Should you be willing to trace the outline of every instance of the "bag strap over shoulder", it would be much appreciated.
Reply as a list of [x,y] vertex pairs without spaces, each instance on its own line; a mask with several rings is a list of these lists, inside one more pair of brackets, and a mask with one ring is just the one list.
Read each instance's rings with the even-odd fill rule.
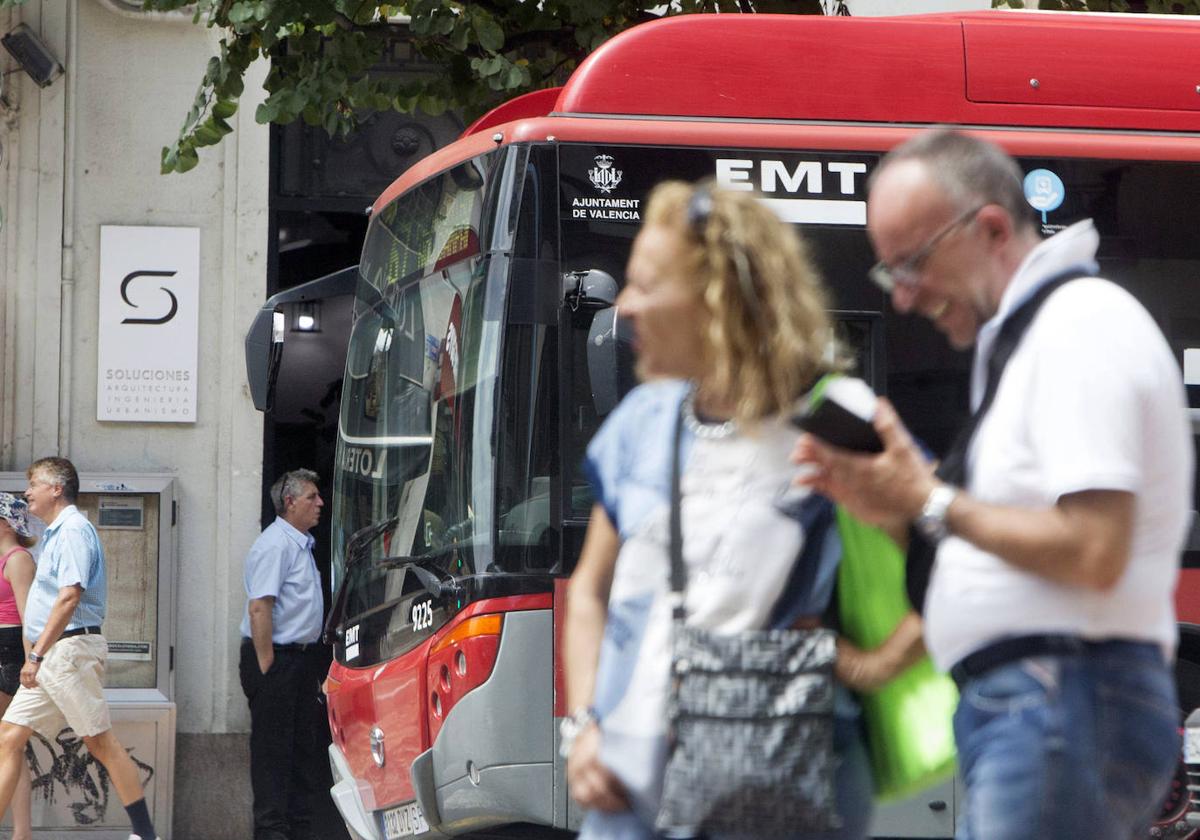
[[684,596],[687,583],[687,574],[682,555],[681,499],[681,444],[684,421],[684,405],[681,403],[678,409],[673,433],[670,487],[669,550],[671,567],[670,584],[674,601],[673,614],[675,619],[680,620],[686,618]]
[[1093,275],[1077,269],[1065,272],[1047,281],[1009,315],[1001,326],[987,362],[987,372],[984,393],[979,406],[958,434],[952,446],[941,461],[936,475],[948,483],[963,487],[967,478],[967,453],[970,443],[994,401],[1003,374],[1011,358],[1042,305],[1051,294],[1068,282]]
[[[1095,275],[1089,272],[1074,268],[1049,279],[1011,313],[1002,324],[988,360],[984,394],[978,407],[958,434],[954,442],[939,464],[935,474],[944,482],[961,487],[966,485],[968,477],[968,453],[971,442],[994,400],[1007,365],[1042,305],[1055,290],[1074,280]],[[937,547],[929,542],[915,527],[910,527],[906,585],[915,610],[922,612]]]

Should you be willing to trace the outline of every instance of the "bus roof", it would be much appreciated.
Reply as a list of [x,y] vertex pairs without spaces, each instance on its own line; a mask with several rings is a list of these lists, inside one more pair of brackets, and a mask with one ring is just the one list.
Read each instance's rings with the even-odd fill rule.
[[[1200,20],[1184,16],[1009,11],[1004,10],[874,18],[833,16],[737,14],[675,16],[633,27],[602,45],[577,68],[563,88],[540,91],[510,100],[477,120],[460,139],[409,168],[375,203],[376,209],[435,172],[495,145],[535,140],[712,144],[741,122],[741,145],[791,147],[783,138],[792,122],[831,128],[837,136],[871,134],[868,145],[886,148],[917,125],[946,124],[978,128],[1036,127],[1067,130],[1200,132]],[[1171,158],[1190,154],[1174,147],[1185,138],[1167,139]],[[746,122],[758,125],[753,135],[745,131]]]
[[[1192,131],[1200,127],[1200,21],[1184,16],[1165,16],[995,11],[872,18],[777,15],[683,15],[643,24],[614,37],[585,60],[564,87],[538,91],[508,101],[473,123],[464,136],[516,119],[547,115],[644,116],[709,119],[828,120],[875,122],[1004,124],[1067,127],[1145,128],[1151,110],[1179,123],[1157,127]],[[718,60],[698,60],[718,53]]]
[[802,120],[1128,128],[1200,130],[1200,21],[1188,17],[996,11],[868,18],[785,15],[681,15],[634,27],[603,44],[576,69],[558,98],[554,111],[564,114],[747,120]]

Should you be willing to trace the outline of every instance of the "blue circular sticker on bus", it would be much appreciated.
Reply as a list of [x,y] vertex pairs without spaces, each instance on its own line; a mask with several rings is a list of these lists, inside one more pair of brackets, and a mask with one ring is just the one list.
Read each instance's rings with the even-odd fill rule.
[[1043,224],[1047,221],[1046,217],[1047,213],[1056,209],[1062,205],[1065,195],[1065,187],[1060,177],[1055,173],[1046,169],[1036,169],[1029,172],[1025,177],[1023,182],[1024,194],[1028,202],[1033,208],[1041,213]]

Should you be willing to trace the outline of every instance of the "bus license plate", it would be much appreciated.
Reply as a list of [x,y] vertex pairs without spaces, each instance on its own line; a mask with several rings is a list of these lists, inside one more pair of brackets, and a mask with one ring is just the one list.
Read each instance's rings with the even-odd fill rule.
[[424,833],[429,831],[429,827],[417,802],[412,802],[389,809],[383,812],[383,826],[387,840],[411,836]]

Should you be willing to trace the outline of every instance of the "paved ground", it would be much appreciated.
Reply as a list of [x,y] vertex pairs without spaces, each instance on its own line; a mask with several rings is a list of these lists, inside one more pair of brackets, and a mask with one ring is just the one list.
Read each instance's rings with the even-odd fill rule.
[[[214,735],[195,735],[181,734],[177,737],[174,818],[171,840],[249,840],[252,835],[248,734]],[[321,840],[348,840],[348,835],[327,793],[314,802],[314,827]],[[326,792],[330,784],[328,762],[321,762],[319,770],[323,775],[323,784]]]

